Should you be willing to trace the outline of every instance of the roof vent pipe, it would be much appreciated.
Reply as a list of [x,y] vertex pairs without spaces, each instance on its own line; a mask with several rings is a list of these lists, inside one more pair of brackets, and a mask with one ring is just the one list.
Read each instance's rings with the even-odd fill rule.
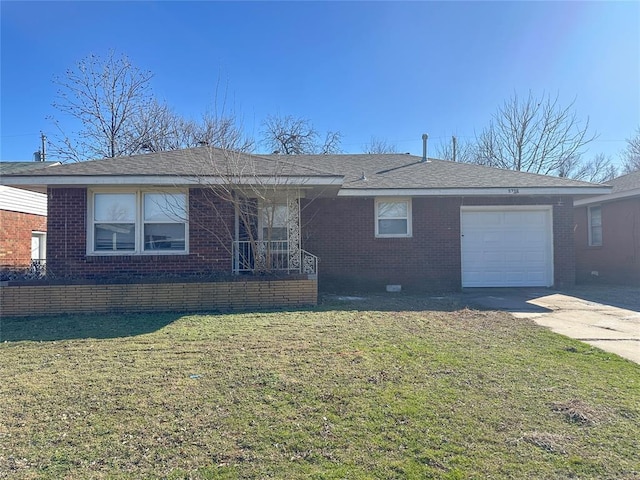
[[427,162],[428,160],[427,154],[427,150],[428,134],[424,134],[422,135],[423,145],[423,151],[422,162]]

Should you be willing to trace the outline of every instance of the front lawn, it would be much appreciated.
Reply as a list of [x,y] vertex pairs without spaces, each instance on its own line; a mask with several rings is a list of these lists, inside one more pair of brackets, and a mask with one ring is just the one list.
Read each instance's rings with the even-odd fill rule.
[[358,479],[423,478],[525,478],[640,479],[640,366],[503,313],[470,310],[445,301],[403,296],[360,301],[328,303],[307,311],[209,315],[149,315],[85,316],[2,320],[0,333],[0,478],[37,479],[204,478]]

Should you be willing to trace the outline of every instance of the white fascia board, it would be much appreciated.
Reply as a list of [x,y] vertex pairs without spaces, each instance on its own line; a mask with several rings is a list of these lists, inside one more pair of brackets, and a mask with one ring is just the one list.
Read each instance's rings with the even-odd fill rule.
[[510,196],[515,197],[519,196],[542,195],[595,195],[607,193],[611,191],[611,187],[593,186],[595,187],[523,187],[501,188],[454,188],[432,189],[356,189],[343,188],[339,191],[338,196],[351,197],[400,196],[409,196],[413,197],[428,196]]
[[592,204],[603,203],[627,198],[636,196],[640,196],[640,188],[636,189],[630,190],[613,194],[596,196],[574,201],[574,206],[576,207],[588,205]]
[[324,177],[302,176],[258,177],[246,176],[231,178],[225,178],[213,176],[196,177],[135,175],[134,176],[19,176],[3,177],[0,184],[8,186],[28,186],[32,187],[43,186],[85,186],[108,185],[139,185],[172,186],[223,185],[247,185],[320,186],[341,185],[343,178],[339,176]]

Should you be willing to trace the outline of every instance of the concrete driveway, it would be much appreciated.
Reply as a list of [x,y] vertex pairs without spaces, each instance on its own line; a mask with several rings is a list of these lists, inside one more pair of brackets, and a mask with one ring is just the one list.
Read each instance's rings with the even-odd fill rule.
[[567,291],[556,291],[544,289],[499,289],[468,291],[463,294],[469,304],[482,308],[508,311],[518,318],[531,318],[538,324],[549,328],[555,332],[584,342],[640,364],[640,287],[577,287]]

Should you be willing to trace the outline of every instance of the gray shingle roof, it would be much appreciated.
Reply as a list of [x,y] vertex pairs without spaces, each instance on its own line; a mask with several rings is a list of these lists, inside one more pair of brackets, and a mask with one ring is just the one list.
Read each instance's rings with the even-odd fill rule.
[[[397,189],[489,188],[501,187],[505,188],[546,187],[591,187],[590,183],[563,178],[500,169],[470,164],[432,159],[424,163],[420,157],[403,154],[347,154],[345,155],[289,155],[290,160],[299,165],[314,165],[325,170],[344,176],[343,188],[358,189],[370,189],[374,188]],[[275,156],[269,155],[263,157],[270,158]]]
[[295,176],[328,175],[309,166],[299,165],[288,161],[287,157],[262,158],[258,156],[234,152],[228,152],[216,148],[198,147],[187,149],[161,152],[130,156],[88,161],[51,167],[44,174],[48,176],[181,176],[217,176],[224,175],[271,176],[276,175]]
[[33,171],[47,167],[49,167],[60,164],[54,161],[44,162],[36,162],[32,161],[30,162],[23,161],[21,162],[0,162],[0,175],[4,175],[11,174],[21,173]]
[[26,174],[35,185],[40,177],[56,178],[101,177],[154,176],[180,177],[234,175],[251,176],[288,176],[341,178],[343,189],[425,189],[544,188],[593,188],[594,184],[568,179],[499,169],[469,164],[431,159],[427,162],[421,162],[421,157],[404,154],[350,154],[328,155],[255,155],[227,152],[206,146],[188,149],[90,161],[49,167],[44,171],[36,171]]
[[621,193],[627,191],[636,189],[640,189],[640,170],[618,177],[608,182],[607,183],[613,187],[612,194]]

